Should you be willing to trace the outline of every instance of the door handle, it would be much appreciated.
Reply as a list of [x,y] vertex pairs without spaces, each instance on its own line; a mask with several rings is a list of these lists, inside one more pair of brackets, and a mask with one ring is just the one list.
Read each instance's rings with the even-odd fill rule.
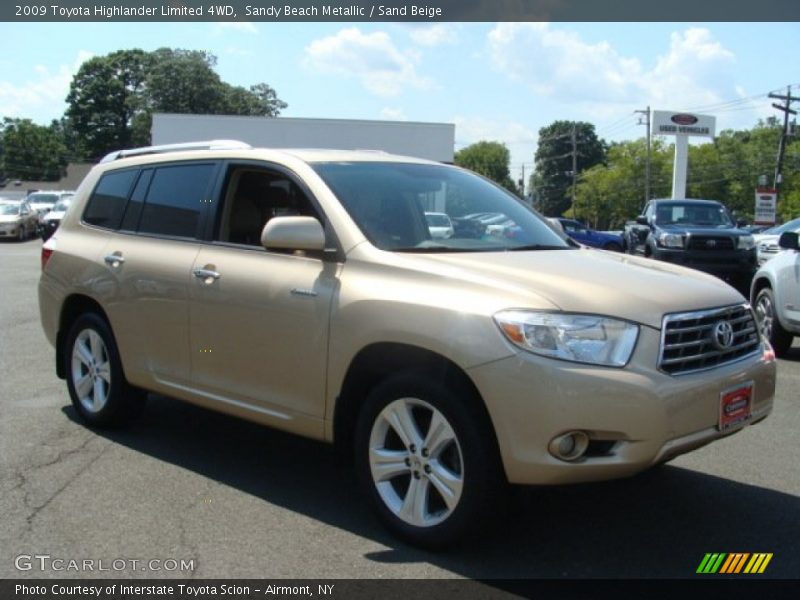
[[111,254],[104,257],[104,262],[113,268],[117,268],[126,261],[121,255]]
[[211,284],[216,280],[220,279],[221,275],[217,272],[213,270],[207,269],[196,269],[192,272],[196,278],[201,279],[207,284]]

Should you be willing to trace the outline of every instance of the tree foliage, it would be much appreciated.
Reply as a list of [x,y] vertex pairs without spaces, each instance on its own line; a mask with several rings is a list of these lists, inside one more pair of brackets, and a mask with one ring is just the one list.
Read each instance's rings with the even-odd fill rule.
[[[771,186],[781,125],[772,118],[748,130],[725,130],[712,142],[689,146],[687,185],[687,197],[717,200],[721,201],[743,218],[749,220],[753,217],[755,189],[760,176],[765,175]],[[595,166],[581,174],[576,199],[571,211],[572,215],[602,229],[617,229],[640,213],[644,203],[645,177],[645,142],[641,139],[611,145],[607,154],[607,164]],[[793,140],[787,146],[778,205],[779,216],[783,221],[800,216],[800,140]],[[669,198],[672,190],[672,168],[674,157],[674,146],[657,137],[653,141],[651,156],[651,198]]]
[[480,174],[516,193],[517,189],[510,176],[509,164],[510,160],[510,152],[504,144],[492,141],[479,141],[456,152],[454,159],[455,164]]
[[139,49],[123,50],[85,61],[73,79],[67,99],[68,107],[66,115],[75,131],[81,147],[89,159],[96,159],[115,149],[150,143],[150,129],[153,112],[249,115],[271,117],[276,116],[288,105],[279,99],[275,90],[265,83],[258,83],[247,89],[223,82],[215,70],[217,57],[204,51],[162,48],[152,52],[145,52]]
[[56,121],[49,127],[35,124],[30,119],[15,119],[5,118],[0,126],[0,138],[2,142],[2,151],[0,155],[0,167],[4,176],[19,179],[46,181],[59,180],[66,170],[68,154],[63,135]]
[[540,129],[537,149],[534,157],[535,167],[532,183],[537,202],[542,212],[548,216],[561,216],[573,203],[571,184],[573,165],[573,132],[575,141],[577,174],[605,161],[606,143],[597,137],[594,125],[586,122],[557,121]]

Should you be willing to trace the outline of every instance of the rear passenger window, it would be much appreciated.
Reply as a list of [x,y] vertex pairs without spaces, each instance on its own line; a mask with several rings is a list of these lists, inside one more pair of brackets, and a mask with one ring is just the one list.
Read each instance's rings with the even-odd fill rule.
[[138,227],[138,232],[181,237],[195,237],[198,233],[198,228],[211,177],[216,166],[212,163],[160,167],[156,169],[152,177]]
[[109,172],[102,176],[89,201],[83,216],[84,222],[96,226],[113,229],[119,228],[125,208],[128,195],[139,170],[134,169],[125,171]]

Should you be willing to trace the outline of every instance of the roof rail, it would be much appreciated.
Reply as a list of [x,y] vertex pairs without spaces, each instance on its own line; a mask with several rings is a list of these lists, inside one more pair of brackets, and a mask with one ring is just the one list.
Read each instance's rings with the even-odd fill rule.
[[221,140],[213,140],[171,144],[151,146],[121,150],[112,152],[106,155],[99,163],[111,162],[118,159],[149,154],[155,154],[195,150],[224,150],[247,149],[253,148],[248,144],[237,140]]

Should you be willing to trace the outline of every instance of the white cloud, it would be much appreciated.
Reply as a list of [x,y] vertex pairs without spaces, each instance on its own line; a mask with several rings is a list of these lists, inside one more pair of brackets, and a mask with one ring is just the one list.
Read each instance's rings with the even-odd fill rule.
[[366,34],[357,28],[347,28],[334,35],[315,40],[306,47],[304,61],[306,66],[320,73],[357,78],[369,92],[379,96],[396,96],[408,86],[424,89],[430,87],[430,82],[417,74],[415,64],[419,59],[419,55],[412,52],[401,52],[395,45],[387,33],[380,31]]
[[215,33],[218,34],[229,31],[241,32],[251,34],[258,34],[259,30],[254,23],[245,21],[232,21],[228,22],[219,22],[215,24]]
[[61,117],[66,107],[65,99],[69,91],[69,87],[73,77],[83,62],[94,56],[90,52],[81,50],[74,61],[70,64],[62,64],[54,73],[44,66],[38,65],[34,67],[32,77],[23,83],[13,83],[9,81],[0,81],[0,116],[24,118],[28,118],[40,123],[46,123],[53,119]]
[[599,105],[618,104],[643,107],[647,103],[660,108],[675,109],[717,102],[735,95],[734,73],[735,55],[712,37],[707,28],[691,28],[671,34],[669,48],[657,58],[653,67],[647,68],[636,58],[623,56],[610,42],[588,43],[576,32],[565,29],[556,29],[547,23],[504,23],[496,26],[488,35],[488,47],[494,67],[513,80],[524,83],[536,94],[550,96],[565,102]]
[[533,144],[537,138],[537,134],[527,126],[518,122],[489,119],[478,117],[466,117],[458,115],[452,118],[452,122],[456,124],[456,146],[465,146],[480,141],[496,141],[504,143],[509,147],[520,144]]
[[419,45],[432,47],[447,44],[453,44],[457,42],[458,36],[454,27],[449,24],[441,24],[425,25],[412,28],[410,35],[413,42]]
[[386,107],[380,111],[380,117],[383,119],[399,121],[407,121],[408,118],[402,109],[398,108]]

